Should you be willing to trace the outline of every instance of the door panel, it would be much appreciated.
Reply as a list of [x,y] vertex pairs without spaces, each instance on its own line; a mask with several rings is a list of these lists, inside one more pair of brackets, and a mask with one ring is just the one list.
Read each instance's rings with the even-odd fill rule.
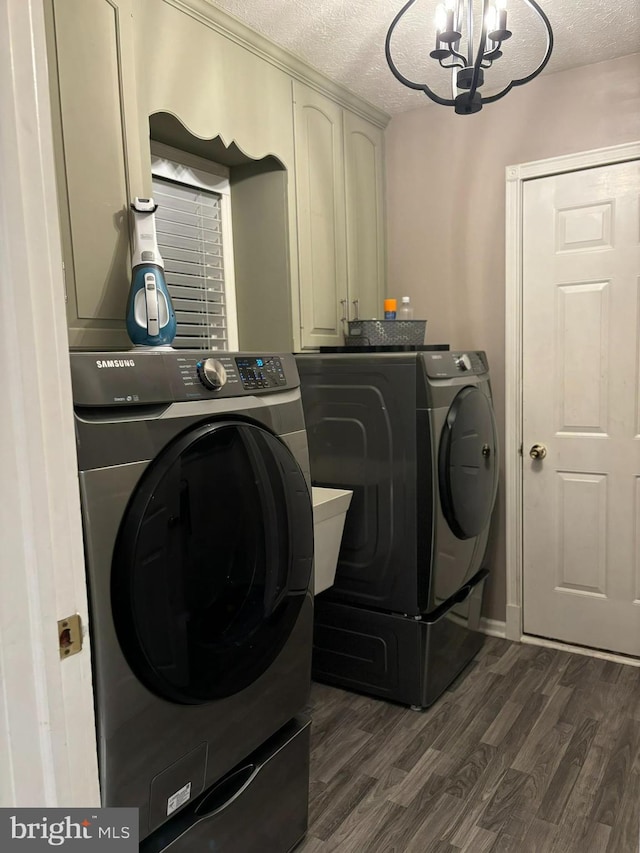
[[[570,434],[576,431],[590,432],[605,435],[608,412],[608,393],[609,311],[610,282],[596,282],[590,284],[570,283],[557,287],[557,346],[561,384],[558,397],[559,406],[556,430],[560,433]],[[592,381],[585,383],[580,381],[582,376],[590,376]]]
[[[640,164],[632,162],[528,181],[524,189],[523,288],[524,632],[627,654],[640,655],[640,614],[638,488],[640,473],[640,312],[639,289],[640,253]],[[547,448],[544,459],[531,459],[529,449],[538,442]]]
[[594,595],[606,595],[606,525],[608,502],[607,492],[608,480],[606,475],[583,473],[557,472],[556,484],[559,515],[558,568],[555,587],[560,590],[577,590]]

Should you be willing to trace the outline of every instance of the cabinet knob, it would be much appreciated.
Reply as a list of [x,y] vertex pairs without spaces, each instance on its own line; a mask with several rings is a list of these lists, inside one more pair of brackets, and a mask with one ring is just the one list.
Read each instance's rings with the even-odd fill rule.
[[347,299],[343,299],[339,301],[342,306],[342,315],[341,319],[342,323],[348,322],[347,321]]
[[359,317],[359,299],[354,299],[352,303],[354,307],[354,314],[353,319],[358,321]]

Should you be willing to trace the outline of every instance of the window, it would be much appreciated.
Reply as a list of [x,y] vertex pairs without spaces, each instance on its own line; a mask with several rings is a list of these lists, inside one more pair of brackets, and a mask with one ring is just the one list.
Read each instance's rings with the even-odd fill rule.
[[156,213],[156,227],[159,250],[165,265],[165,277],[176,315],[177,331],[173,346],[177,348],[237,350],[238,342],[233,265],[230,197],[228,169],[198,157],[152,142],[153,197],[158,206]]

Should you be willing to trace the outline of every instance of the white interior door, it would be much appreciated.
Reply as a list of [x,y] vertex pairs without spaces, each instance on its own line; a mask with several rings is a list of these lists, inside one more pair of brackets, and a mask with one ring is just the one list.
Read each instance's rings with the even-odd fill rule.
[[[523,233],[523,600],[525,633],[640,656],[640,162],[635,161],[527,181],[524,186]],[[529,450],[538,443],[547,449],[544,459],[532,459]]]

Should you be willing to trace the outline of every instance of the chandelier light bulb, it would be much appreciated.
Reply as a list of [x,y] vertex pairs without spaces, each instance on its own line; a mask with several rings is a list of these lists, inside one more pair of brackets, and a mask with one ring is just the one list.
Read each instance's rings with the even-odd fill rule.
[[497,29],[498,15],[498,11],[495,4],[489,7],[489,8],[485,16],[485,20],[486,28],[487,32],[489,33]]
[[495,0],[495,23],[490,27],[488,26],[489,37],[494,41],[498,42],[507,40],[512,34],[507,28],[507,15],[506,0]]
[[456,27],[455,14],[456,9],[455,0],[446,0],[445,4],[439,4],[436,10],[436,26],[437,40],[444,43],[445,46],[450,46],[461,38],[461,33],[457,31]]
[[430,57],[439,61],[445,59],[451,55],[450,47],[444,43],[443,34],[446,30],[447,26],[447,11],[444,4],[440,3],[436,8],[435,19],[435,48],[430,53]]

